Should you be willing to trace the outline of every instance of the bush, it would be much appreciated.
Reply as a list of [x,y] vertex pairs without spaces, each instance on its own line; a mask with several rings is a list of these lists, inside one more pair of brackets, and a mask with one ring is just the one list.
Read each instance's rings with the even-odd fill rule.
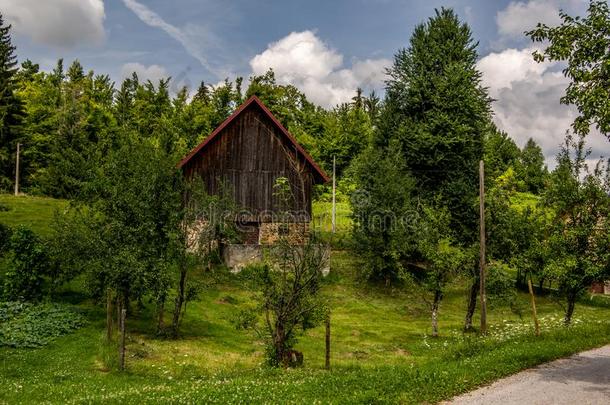
[[11,234],[12,233],[11,228],[1,223],[0,224],[0,257],[3,257],[5,253],[6,253],[8,249],[8,245]]
[[45,244],[28,228],[20,226],[13,233],[8,241],[8,253],[5,273],[3,283],[3,294],[6,300],[35,300],[41,298],[42,294],[42,288],[45,275],[49,274],[51,266],[49,258]]
[[80,314],[76,313],[67,306],[58,304],[36,304],[20,302],[0,302],[0,347],[5,346],[17,348],[34,348],[46,345],[55,338],[71,332],[84,324],[84,319]]

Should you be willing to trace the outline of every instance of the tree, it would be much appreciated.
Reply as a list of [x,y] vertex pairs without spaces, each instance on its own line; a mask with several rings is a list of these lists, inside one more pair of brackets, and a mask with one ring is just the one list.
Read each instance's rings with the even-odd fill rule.
[[414,241],[417,258],[417,264],[411,266],[419,268],[419,271],[412,272],[409,276],[421,288],[423,300],[428,304],[431,314],[432,336],[438,337],[438,316],[440,307],[447,285],[454,281],[468,261],[468,255],[466,251],[453,243],[450,238],[449,219],[450,217],[446,209],[433,207],[420,207],[416,228],[417,236]]
[[175,168],[175,161],[146,139],[139,138],[134,134],[127,134],[117,149],[110,152],[108,157],[97,169],[91,181],[84,186],[78,201],[84,204],[79,212],[68,212],[56,226],[56,239],[62,251],[67,252],[61,258],[61,273],[70,277],[76,274],[75,269],[80,268],[85,274],[89,290],[93,298],[100,300],[111,292],[116,299],[118,307],[129,309],[132,301],[141,302],[146,295],[156,304],[161,320],[171,281],[171,266],[173,234],[177,227],[182,199],[180,184],[181,176]]
[[206,193],[203,183],[200,178],[183,182],[182,193],[185,199],[179,212],[179,217],[173,237],[172,252],[179,271],[179,279],[173,314],[171,332],[174,339],[178,337],[180,324],[183,319],[189,297],[188,291],[193,289],[189,287],[187,278],[189,271],[204,264],[209,271],[216,254],[221,258],[223,246],[236,238],[235,216],[237,208],[229,192],[228,188],[223,186],[218,194],[211,196]]
[[362,152],[370,142],[373,131],[369,116],[358,103],[362,103],[361,95],[355,97],[356,101],[352,104],[343,104],[335,108],[326,115],[323,134],[317,141],[320,159],[327,167],[332,168],[333,159],[336,159],[336,168],[337,176],[341,177],[346,168],[351,164],[352,160]]
[[[302,364],[302,354],[293,349],[297,341],[299,330],[304,331],[314,327],[322,321],[327,313],[326,306],[319,293],[322,274],[327,258],[324,247],[318,244],[315,237],[310,237],[304,244],[296,246],[290,244],[286,237],[282,237],[276,244],[268,249],[267,261],[264,265],[244,270],[244,276],[249,277],[257,293],[258,307],[253,311],[241,312],[238,327],[254,329],[267,343],[267,360],[270,365],[288,367]],[[262,324],[258,319],[257,313],[263,313]]]
[[610,253],[607,248],[610,234],[610,189],[608,169],[599,162],[593,171],[588,170],[586,160],[590,153],[584,149],[584,135],[575,138],[569,133],[557,158],[558,166],[550,175],[549,185],[544,196],[544,202],[552,209],[553,217],[547,230],[548,236],[545,243],[550,254],[544,270],[549,277],[556,281],[560,294],[566,302],[564,321],[566,325],[570,324],[577,299],[593,281],[603,280],[610,268]]
[[44,278],[49,275],[51,271],[51,262],[48,253],[47,246],[28,228],[21,226],[13,231],[8,241],[8,250],[6,271],[3,276],[3,295],[5,300],[36,300],[42,297]]
[[11,25],[5,25],[2,14],[0,14],[0,189],[8,190],[13,182],[14,174],[14,165],[13,160],[16,143],[20,136],[20,131],[22,115],[22,103],[16,95],[16,84],[17,62],[15,54],[15,46],[12,45],[10,34]]
[[386,285],[399,280],[404,269],[404,263],[410,255],[411,226],[414,214],[412,198],[415,192],[415,181],[406,169],[406,162],[397,148],[391,148],[385,153],[378,148],[370,147],[357,158],[352,169],[359,188],[351,197],[354,223],[353,233],[357,251],[366,261],[366,275],[369,280],[384,281]]
[[610,77],[608,73],[610,40],[610,8],[607,1],[601,0],[592,0],[589,5],[586,17],[573,17],[563,12],[560,13],[562,24],[556,27],[550,27],[544,24],[538,24],[536,28],[526,33],[535,42],[549,42],[544,50],[534,52],[534,59],[539,62],[550,61],[566,61],[567,65],[563,72],[565,76],[571,80],[561,101],[565,104],[572,104],[577,107],[580,114],[573,123],[573,129],[578,134],[588,134],[590,129],[593,124],[604,134],[610,138],[610,96],[608,92],[610,85]]
[[[441,8],[427,23],[418,25],[415,29],[408,48],[400,50],[395,56],[393,65],[388,72],[390,77],[387,83],[387,96],[374,141],[377,147],[387,152],[392,140],[397,141],[407,167],[416,181],[416,194],[428,202],[441,198],[451,214],[450,219],[453,240],[460,246],[467,246],[476,242],[478,225],[476,205],[478,189],[478,162],[483,156],[484,136],[490,125],[490,99],[481,83],[481,73],[476,69],[477,53],[471,31],[467,24],[461,23],[453,10]],[[477,268],[473,265],[472,272],[471,297],[465,323],[470,328],[478,289]]]
[[519,160],[521,152],[515,142],[504,132],[497,129],[494,125],[490,125],[490,129],[486,134],[484,146],[484,155],[486,180],[491,183],[497,178],[504,173],[511,167],[515,170],[519,165]]
[[548,171],[544,162],[544,157],[541,147],[530,137],[520,154],[520,163],[517,167],[519,177],[524,182],[525,190],[538,195],[544,188],[544,182],[548,174]]

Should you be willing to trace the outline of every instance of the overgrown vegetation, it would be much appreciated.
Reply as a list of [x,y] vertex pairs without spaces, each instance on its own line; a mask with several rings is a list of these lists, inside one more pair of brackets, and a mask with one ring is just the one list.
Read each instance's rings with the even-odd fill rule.
[[[61,59],[50,73],[28,60],[18,66],[9,28],[0,20],[0,190],[12,189],[15,145],[23,142],[22,191],[58,198],[0,195],[0,378],[5,382],[0,401],[115,402],[375,402],[436,402],[537,363],[610,342],[609,304],[598,297],[583,300],[591,283],[610,279],[610,170],[601,162],[590,171],[584,137],[593,125],[608,134],[607,50],[610,15],[606,2],[592,1],[585,19],[562,15],[561,27],[539,26],[528,34],[535,41],[549,40],[548,48],[535,54],[536,60],[567,60],[566,76],[572,81],[562,102],[577,105],[581,114],[574,124],[578,139],[568,133],[554,170],[548,172],[540,146],[531,138],[521,149],[491,122],[491,102],[477,69],[477,44],[468,25],[444,7],[414,31],[407,47],[396,52],[383,101],[356,88],[353,100],[328,111],[313,105],[297,87],[278,83],[272,70],[251,79],[244,93],[242,77],[213,87],[202,83],[192,97],[185,88],[171,95],[169,79],[142,83],[135,73],[116,88],[107,75],[87,73],[77,60],[65,70]],[[214,196],[206,195],[197,180],[183,178],[175,163],[251,95],[257,95],[327,170],[335,163],[339,177],[339,217],[336,234],[330,231],[329,186],[317,188],[312,228],[322,227],[324,244],[304,233],[297,246],[286,237],[266,249],[264,261],[235,276],[221,264],[223,246],[235,240],[235,211],[229,186]],[[489,334],[473,334],[479,288],[478,161],[486,163],[486,209],[488,261]],[[530,299],[517,289],[536,278],[539,293],[552,282],[552,295],[537,297],[541,331],[537,337],[524,309]],[[117,317],[127,312],[127,373],[117,373]],[[322,371],[325,336],[320,324],[332,308],[332,370]],[[289,180],[278,177],[273,198],[288,200]],[[335,247],[328,277],[321,276],[327,259],[326,244]],[[167,304],[174,301],[171,323],[166,323]],[[255,337],[237,330],[235,325],[258,332]],[[265,366],[303,367],[290,371]]]

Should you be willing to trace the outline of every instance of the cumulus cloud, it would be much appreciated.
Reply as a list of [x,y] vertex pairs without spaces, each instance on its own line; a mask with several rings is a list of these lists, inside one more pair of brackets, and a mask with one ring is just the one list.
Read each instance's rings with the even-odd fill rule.
[[562,5],[565,5],[566,1],[554,0],[532,0],[528,2],[519,1],[519,2],[512,1],[505,9],[498,12],[496,16],[496,20],[498,27],[498,32],[501,36],[508,37],[522,37],[525,31],[531,30],[540,22],[550,25],[556,25],[560,23],[559,10]]
[[28,36],[36,43],[66,48],[73,47],[80,44],[101,44],[105,38],[105,33],[103,24],[105,17],[104,4],[102,0],[0,0],[0,9],[8,22],[12,24],[15,32],[24,36]]
[[135,0],[123,0],[124,5],[129,9],[144,23],[152,27],[159,28],[172,38],[182,45],[186,52],[197,60],[206,69],[211,73],[220,78],[227,73],[216,68],[209,62],[204,53],[204,49],[211,43],[218,43],[219,39],[215,37],[211,31],[204,26],[189,24],[183,28],[179,28],[167,22],[159,15],[146,6]]
[[294,85],[306,94],[313,102],[326,107],[330,107],[343,102],[349,101],[353,96],[357,87],[362,87],[366,89],[375,89],[382,86],[385,75],[385,68],[392,63],[386,59],[378,59],[356,60],[352,62],[351,68],[344,67],[344,56],[324,43],[313,31],[308,30],[301,32],[293,32],[276,42],[269,44],[266,50],[251,59],[250,65],[254,74],[258,75],[263,74],[271,67],[274,71],[278,82]]
[[[496,100],[493,105],[494,119],[498,127],[506,132],[522,147],[530,136],[542,146],[548,166],[554,167],[555,163],[554,158],[565,135],[577,115],[575,107],[559,104],[569,82],[557,68],[557,63],[535,63],[532,58],[533,47],[520,50],[511,49],[489,54],[478,62],[478,69],[483,73],[483,82],[489,89],[490,95]],[[593,152],[591,157],[600,157],[608,147],[607,140],[598,133],[594,132],[588,137],[588,143]]]
[[[560,104],[560,99],[564,94],[569,81],[561,72],[562,63],[554,62],[536,63],[531,55],[537,48],[532,45],[520,48],[508,48],[493,52],[479,60],[477,66],[483,75],[483,84],[488,87],[490,96],[496,100],[493,105],[494,119],[498,127],[506,132],[522,147],[530,136],[542,146],[549,167],[555,167],[555,157],[564,139],[566,131],[571,130],[571,125],[578,114],[575,107]],[[498,12],[496,19],[500,43],[508,39],[522,37],[524,31],[531,29],[540,21],[550,25],[560,24],[559,10],[564,9],[570,13],[581,14],[587,2],[586,0],[531,0],[510,3],[505,9]],[[605,154],[608,149],[608,142],[598,131],[592,131],[587,140],[589,146],[592,150],[592,157],[596,158]]]
[[169,77],[167,70],[163,67],[159,65],[154,64],[149,66],[146,66],[140,63],[133,62],[124,64],[121,69],[121,78],[124,79],[132,76],[134,72],[137,74],[140,81],[144,81],[149,80],[154,83],[156,83],[161,79]]

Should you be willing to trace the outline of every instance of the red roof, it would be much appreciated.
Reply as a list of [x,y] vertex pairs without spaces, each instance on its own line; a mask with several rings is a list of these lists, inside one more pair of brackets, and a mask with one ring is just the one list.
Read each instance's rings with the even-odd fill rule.
[[177,167],[181,168],[185,165],[217,137],[222,131],[226,127],[248,107],[252,104],[257,105],[281,131],[295,148],[298,154],[302,155],[313,169],[316,174],[318,174],[323,183],[327,183],[330,179],[326,173],[317,165],[313,159],[296,140],[294,136],[285,128],[262,102],[257,96],[252,96],[241,105],[219,126],[203,141],[198,145],[186,156],[180,161]]

